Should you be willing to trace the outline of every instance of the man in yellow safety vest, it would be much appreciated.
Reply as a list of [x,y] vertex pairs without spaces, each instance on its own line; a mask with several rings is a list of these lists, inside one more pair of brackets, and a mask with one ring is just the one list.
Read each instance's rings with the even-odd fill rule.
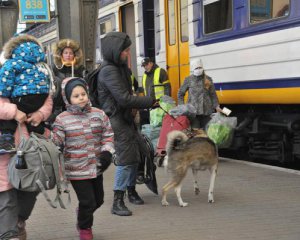
[[[145,68],[145,71],[143,75],[142,82],[143,91],[145,96],[151,96],[151,97],[156,99],[160,99],[161,96],[166,95],[171,96],[171,87],[170,82],[168,78],[167,72],[162,68],[161,68],[156,64],[154,62],[151,58],[147,57],[142,60],[141,66]],[[141,119],[141,125],[149,123],[149,114],[148,110],[144,111],[146,112],[140,111]]]
[[161,96],[166,95],[170,96],[171,94],[171,87],[170,82],[168,78],[167,72],[162,68],[161,68],[156,64],[154,62],[151,58],[147,57],[142,60],[141,66],[145,68],[145,72],[143,76],[142,83],[143,88],[145,96],[150,96],[158,100]]

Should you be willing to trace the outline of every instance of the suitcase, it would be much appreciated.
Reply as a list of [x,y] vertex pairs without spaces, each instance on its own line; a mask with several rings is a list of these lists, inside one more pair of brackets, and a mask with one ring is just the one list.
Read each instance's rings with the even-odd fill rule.
[[166,114],[163,119],[162,126],[161,128],[159,137],[156,150],[156,155],[154,155],[158,158],[157,162],[158,166],[161,166],[163,160],[165,155],[166,155],[166,148],[165,150],[167,139],[167,135],[170,131],[175,130],[180,130],[188,129],[190,126],[190,122],[187,116],[180,116],[176,117],[176,118],[168,114]]

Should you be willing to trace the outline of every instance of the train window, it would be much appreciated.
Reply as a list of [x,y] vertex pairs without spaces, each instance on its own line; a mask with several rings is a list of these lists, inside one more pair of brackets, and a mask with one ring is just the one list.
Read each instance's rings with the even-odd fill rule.
[[100,35],[103,35],[111,31],[112,31],[112,22],[113,21],[110,20],[100,23]]
[[232,28],[232,0],[203,0],[204,14],[204,33],[207,34],[216,32]]
[[100,25],[100,38],[104,37],[105,34],[111,31],[114,31],[115,29],[115,15],[113,14],[111,14],[107,16],[100,19],[99,23]]
[[290,0],[250,0],[250,23],[254,24],[282,17],[287,16],[289,15],[290,7]]
[[183,42],[187,42],[189,40],[188,29],[188,0],[181,0],[180,6],[181,10],[180,12],[181,22],[181,41]]
[[169,39],[169,43],[170,45],[174,45],[176,42],[176,27],[175,8],[175,1],[173,0],[168,0],[168,25]]

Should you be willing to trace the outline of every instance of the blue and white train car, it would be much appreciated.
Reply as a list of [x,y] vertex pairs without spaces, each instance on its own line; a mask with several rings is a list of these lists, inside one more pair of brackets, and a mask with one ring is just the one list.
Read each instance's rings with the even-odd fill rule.
[[146,56],[153,57],[160,66],[167,69],[172,86],[172,95],[176,99],[178,89],[183,82],[185,77],[190,74],[189,65],[192,59],[201,58],[207,74],[211,76],[214,82],[221,105],[225,106],[233,110],[232,114],[238,117],[238,125],[232,147],[237,153],[246,153],[253,158],[263,158],[283,162],[297,160],[300,156],[300,0],[156,0],[112,1],[106,0],[106,6],[99,9],[100,22],[106,19],[113,18],[116,25],[107,25],[116,30],[129,31],[133,40],[131,63],[134,72],[140,80],[143,72],[140,66],[140,60]]
[[[292,0],[253,0],[249,1],[241,0],[232,1],[228,0],[218,1],[204,0],[193,3],[193,20],[190,27],[193,31],[194,39],[194,44],[190,45],[190,59],[200,57],[203,61],[208,74],[213,78],[220,102],[233,110],[233,114],[239,117],[239,126],[236,134],[234,147],[241,147],[249,153],[252,158],[263,158],[285,162],[299,157],[300,99],[300,2]],[[218,19],[214,19],[214,14],[218,14]],[[195,11],[200,12],[197,19]]]

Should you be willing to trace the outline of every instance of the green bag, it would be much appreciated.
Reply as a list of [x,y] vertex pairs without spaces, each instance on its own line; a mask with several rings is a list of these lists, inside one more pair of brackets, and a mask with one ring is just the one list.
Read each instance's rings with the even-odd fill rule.
[[234,130],[237,124],[237,118],[235,117],[228,117],[220,113],[216,113],[212,115],[212,119],[208,122],[206,129],[207,134],[210,139],[219,147],[217,148],[229,148],[233,140]]
[[174,99],[172,97],[165,95],[161,97],[159,103],[161,107],[162,108],[157,108],[150,111],[150,125],[153,127],[157,127],[162,126],[162,121],[166,113],[167,112],[168,112],[175,107],[176,107],[176,103]]

